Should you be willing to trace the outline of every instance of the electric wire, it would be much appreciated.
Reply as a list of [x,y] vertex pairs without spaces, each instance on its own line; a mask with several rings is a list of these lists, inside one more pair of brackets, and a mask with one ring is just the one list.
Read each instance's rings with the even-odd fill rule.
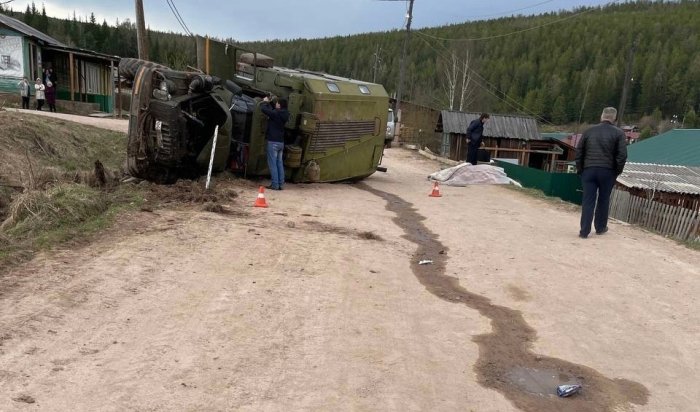
[[179,11],[174,3],[174,0],[166,0],[166,2],[171,10],[176,19],[181,26],[184,30],[186,34],[190,36],[194,36],[192,32],[190,31],[179,12]]
[[[488,93],[517,111],[533,117],[542,123],[554,126],[555,125],[543,117],[533,112],[521,103],[507,95],[496,87],[472,68],[468,67],[469,72],[477,78],[472,80],[479,86]],[[419,36],[423,42],[445,60],[447,57],[444,53],[437,49],[425,39]],[[460,68],[460,73],[463,73],[462,69]],[[500,93],[503,97],[499,96]]]
[[193,34],[189,29],[176,6],[174,2],[174,0],[167,0],[168,3],[176,18],[185,31],[187,35],[193,36]]

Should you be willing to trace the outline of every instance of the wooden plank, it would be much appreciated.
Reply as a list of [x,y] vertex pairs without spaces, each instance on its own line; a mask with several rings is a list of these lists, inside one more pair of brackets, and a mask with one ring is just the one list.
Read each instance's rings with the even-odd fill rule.
[[670,222],[672,219],[672,210],[673,212],[672,206],[667,204],[664,209],[663,213],[664,215],[660,231],[665,237],[668,233],[668,229]]
[[694,225],[695,217],[695,211],[690,209],[688,209],[688,215],[686,219],[686,221],[682,230],[681,231],[680,235],[683,241],[688,240],[691,231]]
[[681,232],[681,237],[683,241],[689,240],[695,221],[695,212],[696,211],[692,210],[682,231]]
[[617,219],[617,213],[616,213],[619,206],[618,199],[619,198],[618,191],[614,189],[612,192],[611,201],[611,205],[610,209],[609,216]]
[[636,208],[636,197],[634,196],[630,196],[630,205],[628,217],[627,222],[631,224],[633,224],[634,214],[635,216],[636,211],[635,206]]
[[625,208],[623,212],[624,214],[624,221],[629,223],[630,219],[630,214],[632,210],[632,196],[629,192],[625,192]]
[[661,203],[657,202],[654,203],[656,203],[654,219],[654,230],[657,231],[660,229],[660,225],[663,217],[662,210],[665,205]]
[[681,210],[677,207],[674,207],[674,217],[672,221],[671,225],[669,229],[669,236],[674,237],[675,237],[676,228],[677,228],[680,217]]
[[70,83],[70,100],[74,102],[75,82],[74,58],[74,57],[73,53],[69,53],[69,61]]
[[680,236],[680,232],[683,222],[684,222],[686,213],[684,212],[688,209],[681,208],[679,212],[678,218],[674,227],[673,233],[673,237],[675,238],[679,238]]
[[657,206],[656,202],[648,200],[647,203],[647,207],[646,226],[651,230],[653,230],[654,219],[656,206]]
[[640,214],[641,197],[634,196],[634,199],[632,207],[632,212],[630,222],[634,224],[638,223],[638,218]]
[[690,240],[700,239],[700,209],[696,210],[698,214],[696,216],[694,228],[691,233]]

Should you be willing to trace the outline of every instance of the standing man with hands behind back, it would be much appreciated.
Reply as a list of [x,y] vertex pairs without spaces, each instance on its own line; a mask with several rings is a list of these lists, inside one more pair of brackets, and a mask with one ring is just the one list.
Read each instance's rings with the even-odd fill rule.
[[279,99],[275,104],[275,108],[272,107],[269,97],[266,96],[263,100],[261,107],[262,111],[268,118],[266,134],[267,144],[267,160],[271,178],[271,183],[267,188],[273,190],[283,190],[285,175],[283,161],[283,155],[285,131],[285,125],[289,119],[290,115],[287,109],[287,101],[284,99]]
[[579,237],[586,239],[591,230],[592,221],[597,234],[601,235],[608,231],[607,227],[610,195],[617,177],[623,171],[627,157],[626,139],[623,131],[614,125],[618,111],[612,107],[606,107],[603,111],[601,117],[601,123],[586,130],[583,135],[577,147],[576,156],[577,173],[581,176],[583,188],[583,201]]
[[484,125],[489,121],[490,117],[488,113],[482,113],[478,119],[473,120],[467,128],[466,135],[468,147],[467,158],[467,162],[477,166],[478,156],[478,151],[481,145],[482,141]]

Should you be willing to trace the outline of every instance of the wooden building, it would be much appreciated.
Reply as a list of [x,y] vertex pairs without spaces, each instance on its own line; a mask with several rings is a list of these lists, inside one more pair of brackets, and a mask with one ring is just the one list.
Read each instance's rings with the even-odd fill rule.
[[114,74],[120,58],[92,51],[70,47],[16,19],[0,14],[0,93],[8,93],[18,95],[18,83],[23,77],[27,77],[31,84],[37,78],[42,78],[43,70],[51,68],[57,77],[57,102],[60,108],[61,103],[74,102],[73,107],[81,106],[79,103],[91,103],[90,107],[94,107],[101,112],[113,113],[115,95],[114,90]]
[[[491,114],[490,119],[484,127],[483,142],[492,159],[499,159],[520,165],[553,172],[556,163],[564,152],[557,143],[540,135],[535,118],[531,117],[512,115]],[[467,153],[466,140],[466,132],[469,125],[472,121],[480,117],[480,113],[469,113],[445,110],[440,113],[435,129],[436,137],[441,143],[439,153],[454,160],[465,160]]]

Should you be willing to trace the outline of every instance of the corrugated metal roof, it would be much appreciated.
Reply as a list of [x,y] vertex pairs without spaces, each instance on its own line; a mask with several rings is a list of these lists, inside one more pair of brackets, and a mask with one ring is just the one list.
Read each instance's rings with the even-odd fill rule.
[[640,163],[649,163],[669,165],[694,166],[700,166],[700,129],[675,129],[654,137],[646,139],[628,146],[628,161]]
[[[484,137],[496,137],[511,138],[525,140],[545,140],[539,133],[536,120],[532,117],[508,115],[491,114],[489,122],[487,122],[484,128]],[[442,126],[442,131],[445,133],[465,134],[470,122],[480,117],[480,113],[468,113],[455,111],[443,110],[438,121]]]
[[15,31],[40,40],[50,45],[66,47],[66,45],[34,28],[18,20],[3,14],[0,14],[0,23],[7,26]]
[[641,163],[627,162],[623,172],[617,179],[618,182],[628,187],[672,193],[689,194],[700,194],[700,167],[695,167]]

